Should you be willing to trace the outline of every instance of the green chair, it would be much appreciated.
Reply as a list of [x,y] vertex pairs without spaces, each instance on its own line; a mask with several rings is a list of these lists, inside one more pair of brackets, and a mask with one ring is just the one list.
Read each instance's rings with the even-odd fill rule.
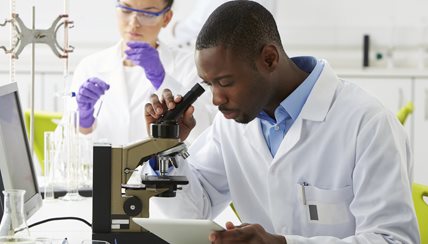
[[[420,184],[414,183],[412,185],[412,195],[420,232],[421,244],[428,244],[428,204],[425,202],[424,197],[428,197],[428,187]],[[409,102],[399,110],[396,115],[398,119],[403,125],[410,114],[413,113],[414,107],[413,102]]]
[[[44,131],[53,131],[56,129],[58,122],[62,116],[60,113],[38,111],[34,113],[34,151],[41,167],[42,173],[44,172]],[[28,110],[24,112],[25,122],[28,138],[30,138],[29,133],[30,135],[30,111]]]
[[413,183],[412,186],[412,195],[417,218],[420,231],[421,244],[428,244],[428,204],[425,202],[424,197],[428,197],[428,186],[423,185],[415,183]]
[[396,115],[401,124],[405,125],[404,124],[409,115],[413,113],[414,107],[413,103],[411,102],[409,102],[399,110]]

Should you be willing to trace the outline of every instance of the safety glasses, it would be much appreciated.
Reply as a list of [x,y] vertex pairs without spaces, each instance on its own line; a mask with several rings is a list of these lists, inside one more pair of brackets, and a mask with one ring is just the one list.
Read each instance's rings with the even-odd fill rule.
[[165,7],[164,9],[158,12],[153,12],[144,10],[136,9],[126,6],[118,2],[116,6],[118,8],[120,17],[129,22],[130,21],[134,18],[136,17],[138,21],[141,25],[150,26],[156,25],[162,15],[170,10],[170,6]]

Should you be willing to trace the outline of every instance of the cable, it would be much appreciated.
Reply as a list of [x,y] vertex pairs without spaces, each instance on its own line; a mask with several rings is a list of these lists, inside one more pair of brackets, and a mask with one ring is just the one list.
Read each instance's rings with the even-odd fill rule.
[[80,221],[84,223],[90,227],[92,227],[92,226],[89,222],[82,218],[76,217],[58,217],[54,218],[51,218],[40,221],[32,224],[27,227],[29,228],[45,223],[52,221],[63,220],[76,220]]
[[[56,218],[51,218],[47,219],[34,223],[30,225],[28,225],[28,229],[29,228],[45,223],[52,221],[63,220],[77,220],[83,222],[90,227],[92,227],[92,226],[89,222],[82,218],[76,217],[54,217]],[[25,229],[26,228],[22,228],[15,230],[15,233],[17,233]]]

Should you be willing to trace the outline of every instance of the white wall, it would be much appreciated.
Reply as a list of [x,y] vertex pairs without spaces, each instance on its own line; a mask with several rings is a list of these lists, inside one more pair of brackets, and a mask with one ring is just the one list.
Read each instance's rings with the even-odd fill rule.
[[[325,58],[337,69],[346,68],[360,68],[362,64],[362,39],[364,34],[369,34],[371,38],[371,66],[386,66],[385,58],[377,62],[374,57],[377,52],[381,53],[385,56],[386,51],[394,47],[395,66],[417,68],[422,56],[426,58],[426,68],[428,67],[428,1],[420,0],[353,0],[302,0],[298,1],[284,0],[277,0],[277,6],[275,14],[285,47],[290,56],[301,55],[313,55]],[[110,46],[117,41],[119,37],[117,29],[115,7],[115,0],[69,0],[70,17],[75,23],[75,28],[70,31],[70,44],[76,47],[75,52],[70,54],[69,63],[70,71],[73,71],[77,64],[84,56]],[[47,29],[59,14],[64,13],[64,1],[54,0],[16,0],[16,10],[29,28],[31,24],[32,5],[36,3],[36,29]],[[57,89],[61,89],[67,81],[62,80],[61,74],[65,62],[56,57],[46,45],[37,45],[36,56],[36,71],[41,72],[57,72],[55,76],[43,74],[40,82],[47,86],[54,84]],[[196,2],[206,0],[175,0],[174,10],[175,15],[171,24],[162,34],[162,39],[167,42],[172,43],[171,26],[177,21],[182,20],[189,14]],[[16,79],[26,91],[23,96],[28,97],[29,72],[31,68],[31,49],[28,45],[16,63],[16,68],[19,72]],[[9,59],[0,49],[0,82],[8,81]],[[0,7],[0,20],[8,18],[10,4],[9,0],[1,0]],[[9,26],[0,28],[0,45],[9,45]],[[47,102],[39,101],[39,105],[44,109]],[[59,106],[55,105],[48,108],[57,110]]]
[[279,1],[278,14],[277,12],[279,27],[286,47],[293,53],[319,53],[329,58],[335,67],[361,67],[362,61],[362,40],[364,34],[369,34],[371,38],[371,58],[375,66],[374,58],[376,51],[385,54],[387,47],[395,47],[396,66],[407,67],[417,67],[419,52],[421,48],[428,49],[428,3],[422,0],[379,0],[375,1],[365,0],[352,1],[348,0],[328,0],[324,1],[310,0],[302,0],[300,1]]
[[[396,46],[396,59],[405,59],[397,63],[402,66],[416,66],[418,51],[422,48],[428,49],[428,1],[420,0],[353,0],[302,0],[298,1],[278,0],[276,13],[278,25],[286,48],[291,55],[310,54],[329,58],[334,65],[346,67],[360,67],[362,62],[362,38],[364,34],[369,34],[372,42],[372,57],[377,52],[385,52],[389,46]],[[85,55],[108,46],[115,42],[118,38],[114,5],[116,0],[70,0],[70,18],[75,21],[75,28],[70,33],[70,43],[76,47],[76,52],[70,56],[71,68]],[[37,0],[36,19],[36,28],[46,28],[58,14],[63,13],[63,1],[53,0]],[[185,18],[188,14],[195,2],[204,0],[175,0],[175,21]],[[40,68],[52,68],[52,63],[61,70],[61,63],[47,50],[40,48],[38,62]],[[31,14],[31,5],[35,0],[16,0],[17,11],[22,17],[27,25],[30,26]],[[9,11],[9,1],[2,0],[0,11],[0,19],[6,18]],[[8,28],[0,28],[0,45],[8,44]],[[5,56],[0,54],[0,69],[4,69],[8,62]],[[171,36],[167,30],[162,37],[168,41]],[[29,46],[25,51],[27,58],[30,52]],[[20,63],[30,63],[23,59]]]

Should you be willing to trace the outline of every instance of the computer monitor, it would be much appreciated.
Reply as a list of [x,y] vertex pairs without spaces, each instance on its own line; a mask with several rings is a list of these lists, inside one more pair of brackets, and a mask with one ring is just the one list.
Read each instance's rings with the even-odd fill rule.
[[24,203],[24,210],[27,218],[33,215],[42,205],[42,197],[38,187],[37,176],[35,172],[31,153],[25,129],[24,121],[19,98],[17,83],[0,84],[0,199],[0,203],[1,207],[0,212],[0,220],[3,215],[3,208],[4,196],[2,192],[5,189],[21,189],[25,190]]

